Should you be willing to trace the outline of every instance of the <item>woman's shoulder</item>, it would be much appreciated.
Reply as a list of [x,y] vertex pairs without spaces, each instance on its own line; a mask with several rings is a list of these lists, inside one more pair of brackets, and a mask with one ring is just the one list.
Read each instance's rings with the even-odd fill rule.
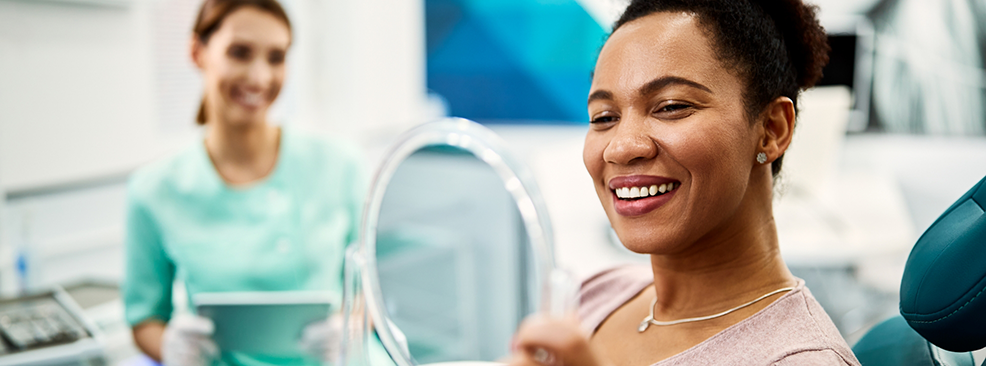
[[204,164],[202,160],[207,158],[201,155],[205,154],[200,141],[187,145],[181,150],[153,161],[136,169],[128,179],[128,193],[132,199],[147,199],[162,193],[180,191],[184,189],[202,189],[208,185],[202,180],[206,177],[202,173]]
[[586,279],[582,282],[579,294],[579,315],[582,322],[583,330],[591,334],[595,332],[596,328],[612,313],[643,290],[653,282],[653,274],[647,265],[632,264],[613,267],[596,273]]
[[290,147],[293,159],[299,159],[315,163],[336,163],[355,164],[362,161],[362,155],[358,146],[349,138],[330,136],[293,127],[283,127],[286,144]]
[[[302,191],[331,195],[338,198],[344,196],[352,195],[354,191],[361,197],[366,174],[365,160],[358,146],[349,139],[342,137],[325,135],[296,128],[289,127],[283,129],[285,146],[281,170],[285,184]],[[327,187],[335,187],[340,189],[331,189]]]
[[694,347],[657,365],[700,364],[707,362],[734,365],[762,364],[779,365],[860,365],[857,360],[831,320],[801,280],[795,289],[748,318],[726,329]]
[[825,360],[842,360],[838,364],[855,365],[859,364],[847,343],[831,319],[801,279],[795,293],[777,300],[777,306],[764,313],[762,317],[754,320],[755,328],[766,330],[779,329],[771,338],[775,344],[786,344],[785,350],[781,351],[776,365],[810,365],[819,364],[832,365]]
[[760,320],[764,329],[776,328],[783,329],[772,337],[775,343],[782,344],[788,342],[787,350],[782,351],[775,365],[832,365],[837,364],[860,365],[851,349],[831,319],[802,280],[799,280],[798,291],[787,298],[781,298],[777,307],[764,314],[764,319]]

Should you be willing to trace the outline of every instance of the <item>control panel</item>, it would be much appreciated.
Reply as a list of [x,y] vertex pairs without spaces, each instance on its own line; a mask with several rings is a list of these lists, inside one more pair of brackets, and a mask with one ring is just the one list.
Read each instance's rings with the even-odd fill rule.
[[21,297],[0,300],[0,366],[13,365],[101,365],[104,358],[102,346],[98,340],[96,328],[87,323],[75,301],[61,288],[50,291]]

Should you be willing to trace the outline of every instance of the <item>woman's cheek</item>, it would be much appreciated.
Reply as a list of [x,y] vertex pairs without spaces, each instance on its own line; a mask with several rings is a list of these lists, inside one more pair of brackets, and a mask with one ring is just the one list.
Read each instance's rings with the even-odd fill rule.
[[[270,86],[269,91],[269,98],[272,104],[277,98],[281,89],[282,85],[281,79],[276,81]],[[269,104],[268,107],[270,107]]]
[[599,136],[594,136],[594,133],[590,131],[586,138],[583,151],[583,161],[588,173],[596,184],[601,178],[604,163],[602,155],[603,155],[604,143]]

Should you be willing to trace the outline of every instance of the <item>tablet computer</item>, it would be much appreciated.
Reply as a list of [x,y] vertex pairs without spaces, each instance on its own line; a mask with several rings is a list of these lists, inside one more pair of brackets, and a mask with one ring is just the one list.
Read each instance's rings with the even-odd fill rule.
[[326,320],[332,310],[330,303],[331,295],[325,292],[307,291],[274,291],[272,292],[218,292],[193,294],[193,301],[197,314],[212,320],[215,326],[213,338],[222,352],[238,352],[279,356],[296,356],[301,354],[299,343],[302,333],[306,326],[315,322]]

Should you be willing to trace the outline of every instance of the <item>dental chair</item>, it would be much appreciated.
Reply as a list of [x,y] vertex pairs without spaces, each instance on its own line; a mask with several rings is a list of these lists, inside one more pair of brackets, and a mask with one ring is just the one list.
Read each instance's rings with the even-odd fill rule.
[[975,362],[971,352],[986,347],[986,213],[986,178],[984,178],[945,211],[921,236],[912,250],[906,264],[900,291],[900,315],[887,320],[870,330],[852,349],[863,366],[898,366],[924,365],[947,366],[974,366]]

